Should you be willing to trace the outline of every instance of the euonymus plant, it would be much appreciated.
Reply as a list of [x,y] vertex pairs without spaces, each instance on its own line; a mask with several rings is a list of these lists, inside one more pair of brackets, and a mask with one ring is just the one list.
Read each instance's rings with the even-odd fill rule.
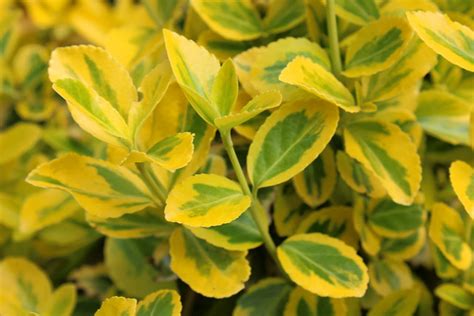
[[461,0],[128,0],[105,1],[73,0],[0,1],[0,256],[0,316],[135,315],[336,316],[474,315],[474,151],[474,2]]

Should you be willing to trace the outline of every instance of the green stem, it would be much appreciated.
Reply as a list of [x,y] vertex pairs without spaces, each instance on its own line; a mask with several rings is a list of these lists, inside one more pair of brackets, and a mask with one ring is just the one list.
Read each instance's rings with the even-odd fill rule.
[[136,163],[136,166],[142,176],[143,180],[149,189],[152,193],[154,200],[155,204],[159,207],[164,206],[166,199],[166,194],[162,191],[161,184],[152,173],[152,172],[146,163]]
[[333,72],[336,77],[340,79],[341,75],[342,67],[340,53],[337,26],[335,10],[335,0],[326,0],[326,12],[327,26],[329,41],[329,48],[332,67]]
[[249,196],[252,200],[252,204],[250,210],[253,218],[262,236],[265,246],[267,250],[279,266],[278,259],[276,255],[276,247],[269,233],[268,228],[266,215],[266,211],[260,203],[256,195],[256,193],[252,194],[245,176],[234,149],[230,131],[220,131],[224,146],[228,155],[240,185],[245,195]]

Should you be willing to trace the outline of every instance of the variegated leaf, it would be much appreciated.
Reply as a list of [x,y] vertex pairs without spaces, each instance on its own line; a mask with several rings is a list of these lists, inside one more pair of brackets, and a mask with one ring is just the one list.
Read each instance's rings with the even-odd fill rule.
[[358,235],[354,228],[353,219],[353,209],[345,206],[332,206],[315,211],[313,211],[302,220],[298,226],[296,233],[321,233],[336,238],[340,239],[349,245],[357,249],[358,245]]
[[52,294],[45,311],[41,315],[48,316],[68,316],[72,314],[75,308],[77,297],[77,290],[75,285],[73,284],[66,283],[57,288]]
[[138,90],[141,93],[142,97],[140,101],[132,105],[128,116],[128,123],[134,144],[137,146],[137,138],[139,135],[140,130],[145,121],[152,113],[165,94],[170,83],[172,75],[168,62],[164,62],[158,65],[145,76]]
[[413,288],[414,282],[409,266],[402,261],[392,260],[394,259],[382,259],[371,261],[368,268],[369,269],[370,285],[379,295],[386,296],[396,291]]
[[412,203],[419,189],[421,178],[421,170],[420,159],[415,146],[410,139],[408,135],[401,131],[399,127],[394,124],[372,119],[373,120],[361,120],[348,125],[344,132],[344,137],[346,152],[355,159],[360,162],[378,178],[392,199],[399,204],[408,205]]
[[411,26],[417,34],[429,47],[452,63],[460,67],[470,71],[474,71],[474,45],[472,44],[474,40],[474,31],[468,27],[457,22],[453,22],[449,17],[439,12],[432,12],[416,11],[407,13],[408,20]]
[[260,233],[252,217],[249,212],[245,212],[235,220],[227,224],[207,228],[199,227],[187,227],[195,236],[208,242],[209,244],[229,250],[238,251],[243,251],[255,248],[261,245],[263,241]]
[[379,198],[386,194],[384,188],[380,182],[371,171],[367,170],[364,166],[354,159],[353,159],[343,151],[338,151],[336,155],[337,168],[341,177],[351,189],[359,193],[366,194],[373,198]]
[[20,232],[27,234],[31,234],[47,226],[58,223],[76,213],[80,210],[79,206],[68,193],[56,190],[47,189],[30,195],[24,202],[20,211]]
[[403,92],[407,88],[415,85],[421,79],[433,68],[437,61],[436,54],[430,48],[417,38],[413,37],[397,63],[385,70],[362,79],[363,87],[365,92],[364,101],[377,101],[386,100],[395,97]]
[[435,295],[439,297],[440,299],[449,303],[461,309],[466,310],[474,310],[474,294],[471,293],[464,289],[460,286],[456,284],[450,283],[445,283],[435,288]]
[[220,225],[228,223],[238,218],[250,205],[251,201],[250,197],[244,195],[239,184],[224,177],[214,175],[200,174],[188,178],[173,188],[166,201],[165,216],[168,221],[177,222],[193,227],[207,227]]
[[337,299],[326,297],[319,297],[307,291],[300,287],[296,287],[291,291],[282,316],[306,315],[304,316],[319,316],[323,315],[328,316],[340,316],[347,315],[348,309],[343,299]]
[[455,192],[462,204],[463,204],[464,208],[471,218],[474,218],[474,168],[462,161],[456,161],[451,164],[450,169],[450,176],[451,184]]
[[5,9],[5,12],[2,12],[0,16],[0,62],[7,61],[11,56],[14,50],[18,40],[20,33],[20,29],[19,24],[21,16],[20,10],[15,10]]
[[[116,287],[123,291],[128,295],[141,298],[154,291],[165,288],[173,288],[175,283],[171,280],[167,280],[150,261],[157,244],[157,239],[152,238],[132,239],[123,239],[107,238],[104,248],[104,260],[110,277],[113,281]],[[164,280],[160,280],[159,276],[163,276]]]
[[293,183],[298,194],[303,200],[307,204],[312,207],[315,207],[324,203],[329,199],[335,188],[337,177],[334,153],[330,146],[327,146],[319,157],[315,160],[299,174],[292,178]]
[[224,37],[234,40],[249,40],[261,37],[263,25],[258,12],[250,0],[221,1],[205,0],[192,0],[191,3],[194,9],[210,28]]
[[404,290],[392,293],[381,300],[369,311],[368,316],[383,316],[387,315],[400,316],[411,315],[415,312],[420,299],[420,290],[415,288],[415,289]]
[[[380,15],[379,10],[377,5],[377,1],[371,0],[335,0],[335,8],[336,14],[345,20],[352,23],[359,25],[364,25],[370,22],[378,19]],[[322,1],[326,2],[327,0]]]
[[141,162],[152,162],[165,169],[172,171],[186,166],[191,161],[194,147],[193,146],[193,134],[187,132],[179,133],[162,139],[150,147],[146,152],[136,151],[135,150],[131,151],[122,164]]
[[333,136],[338,120],[338,113],[337,108],[323,101],[313,100],[299,101],[288,104],[272,114],[259,129],[250,147],[247,159],[247,167],[250,179],[255,187],[260,188],[279,184],[289,179],[301,171],[313,161],[323,150]]
[[426,241],[426,231],[424,227],[417,230],[417,231],[405,237],[399,238],[384,238],[381,240],[380,251],[386,257],[398,260],[407,260],[412,258],[422,251]]
[[86,217],[89,224],[100,233],[109,237],[118,238],[141,238],[151,236],[169,236],[174,228],[174,225],[166,221],[161,211],[153,208],[146,208],[145,210],[130,214],[125,214],[117,218],[105,218],[94,216],[88,213]]
[[163,316],[180,316],[181,314],[182,306],[179,295],[176,291],[172,290],[161,290],[152,293],[146,296],[143,300],[139,302],[137,306],[137,310],[135,316],[152,316],[156,315]]
[[136,310],[137,300],[123,297],[114,296],[107,299],[102,303],[100,308],[93,316],[114,316],[118,315],[123,316],[136,316]]
[[299,56],[292,60],[282,71],[279,77],[280,81],[296,86],[323,99],[332,103],[351,113],[360,111],[360,107],[355,104],[355,101],[350,91],[329,71],[319,64],[312,61],[308,58]]
[[354,202],[353,221],[355,230],[358,232],[362,247],[369,255],[374,256],[378,254],[381,248],[382,241],[380,236],[377,235],[368,224],[366,221],[368,205],[368,201],[366,199],[356,195],[355,204]]
[[266,91],[276,89],[280,91],[284,100],[292,100],[296,98],[300,98],[305,95],[301,90],[297,88],[282,82],[278,79],[282,70],[286,67],[288,63],[298,56],[303,56],[322,66],[325,70],[330,71],[331,67],[328,55],[319,45],[304,38],[286,38],[270,43],[268,46],[253,48],[238,55],[234,59],[238,76],[246,92],[253,96]]
[[460,274],[460,270],[453,266],[447,258],[443,254],[439,248],[433,243],[435,242],[430,242],[430,248],[432,255],[434,268],[437,276],[442,279],[452,279],[456,277]]
[[18,257],[8,257],[0,262],[0,291],[7,300],[28,312],[39,313],[45,310],[52,294],[52,285],[46,274],[35,264],[24,258]]
[[286,280],[278,278],[266,278],[251,286],[245,294],[240,297],[233,312],[233,316],[250,316],[254,315],[277,316],[283,316],[283,311],[292,287]]
[[429,235],[431,239],[448,261],[458,269],[465,270],[469,268],[472,259],[472,251],[469,245],[464,240],[464,223],[459,213],[445,204],[441,203],[437,203],[433,205],[431,212],[432,214],[429,229]]
[[262,93],[258,95],[252,99],[241,109],[237,112],[218,118],[215,121],[216,126],[221,130],[227,130],[242,124],[253,118],[264,111],[274,108],[280,105],[282,98],[280,92],[275,90],[276,91],[269,91]]
[[336,298],[349,297],[359,297],[363,296],[367,288],[368,280],[367,268],[354,249],[338,239],[334,238],[318,233],[313,233],[309,234],[298,234],[291,237],[284,241],[277,249],[277,254],[283,268],[293,281],[305,289],[320,296],[328,296]]
[[133,103],[137,101],[137,93],[131,78],[125,68],[116,61],[104,50],[98,47],[81,45],[55,49],[52,54],[49,67],[49,76],[56,92],[62,96],[68,103],[69,109],[73,117],[82,128],[102,141],[118,146],[131,147],[131,137],[127,122],[128,112]]
[[125,167],[117,166],[105,161],[70,153],[39,166],[28,175],[27,182],[39,187],[60,189],[70,193],[85,210],[95,216],[102,217],[118,217],[124,214],[136,212],[152,204],[151,196],[146,186],[138,176]]
[[40,139],[42,132],[41,128],[35,124],[27,123],[17,123],[11,127],[1,132],[0,133],[0,152],[2,153],[0,156],[0,164],[6,163],[18,158],[26,152],[30,150]]
[[414,204],[407,206],[397,204],[392,201],[387,199],[377,201],[373,201],[371,209],[366,216],[369,224],[374,231],[382,237],[393,238],[399,238],[406,237],[417,231],[417,230],[424,225],[425,215],[420,205]]
[[418,100],[418,105],[415,112],[417,119],[423,128],[427,133],[452,144],[463,144],[470,145],[469,133],[470,115],[472,106],[463,100],[445,91],[435,90],[426,90],[420,93]]
[[207,297],[221,298],[230,296],[238,292],[244,288],[244,284],[248,279],[250,275],[250,267],[246,258],[246,252],[240,251],[231,251],[216,247],[196,237],[190,232],[183,228],[175,230],[171,236],[170,243],[171,268],[176,275],[190,286],[195,291]]
[[395,17],[385,17],[368,24],[356,33],[348,46],[346,54],[345,65],[343,75],[350,77],[358,77],[371,75],[386,69],[393,65],[401,56],[404,50],[408,44],[413,34],[409,25],[404,19]]
[[273,218],[276,231],[279,236],[290,236],[294,234],[299,224],[304,217],[310,210],[303,202],[296,192],[294,186],[286,182],[278,187],[275,193],[275,199],[273,207]]

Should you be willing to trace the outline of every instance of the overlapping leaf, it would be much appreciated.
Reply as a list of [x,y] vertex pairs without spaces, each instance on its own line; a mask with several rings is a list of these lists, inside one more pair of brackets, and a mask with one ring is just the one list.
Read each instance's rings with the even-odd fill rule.
[[463,205],[466,211],[472,219],[474,216],[474,169],[466,163],[462,161],[456,161],[451,164],[450,169],[450,176],[451,184],[456,194]]
[[85,210],[95,216],[102,217],[118,217],[124,214],[136,212],[152,204],[150,194],[146,186],[138,176],[125,167],[117,166],[105,161],[71,153],[41,165],[29,174],[27,181],[36,186],[63,190],[70,193]]
[[247,167],[250,179],[257,188],[271,186],[284,182],[298,173],[311,163],[322,151],[333,135],[338,121],[338,115],[337,108],[323,101],[298,101],[288,104],[272,114],[259,129],[250,147],[247,159]]
[[329,296],[337,298],[348,297],[358,297],[363,296],[367,288],[368,278],[367,269],[365,265],[354,249],[343,242],[337,239],[318,233],[294,235],[283,242],[277,249],[278,257],[283,267],[293,281],[307,290],[321,296]]

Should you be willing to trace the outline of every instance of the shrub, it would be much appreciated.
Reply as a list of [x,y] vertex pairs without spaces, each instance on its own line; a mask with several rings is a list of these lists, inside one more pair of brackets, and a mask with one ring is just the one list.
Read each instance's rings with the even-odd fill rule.
[[473,3],[469,1],[333,0],[205,0],[81,1],[0,1],[0,236],[0,315],[8,315],[155,315],[362,315],[472,315],[474,304],[473,226],[474,208],[474,60]]

